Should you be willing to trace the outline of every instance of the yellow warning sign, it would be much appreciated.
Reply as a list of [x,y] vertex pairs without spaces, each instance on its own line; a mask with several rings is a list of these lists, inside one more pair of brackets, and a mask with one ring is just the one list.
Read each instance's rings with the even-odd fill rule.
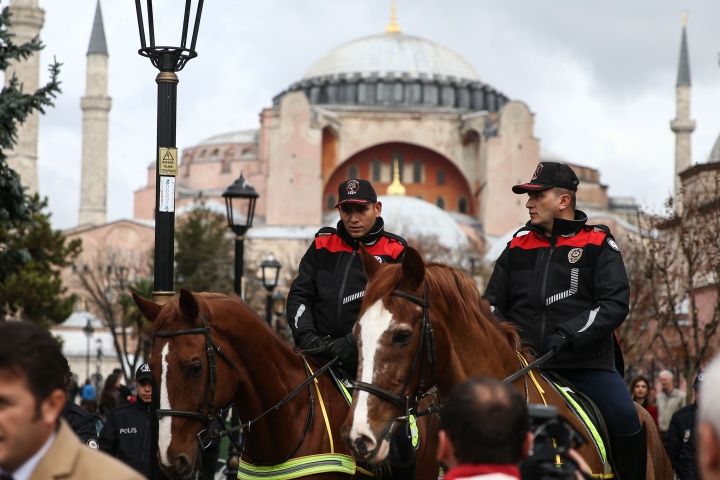
[[159,147],[159,175],[164,176],[177,176],[177,149],[173,148]]

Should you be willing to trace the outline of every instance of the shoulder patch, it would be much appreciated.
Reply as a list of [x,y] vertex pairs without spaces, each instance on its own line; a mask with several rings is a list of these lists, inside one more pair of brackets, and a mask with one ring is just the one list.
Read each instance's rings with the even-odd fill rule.
[[323,227],[316,232],[315,236],[316,238],[320,236],[330,235],[336,233],[336,229],[333,227]]
[[614,239],[610,236],[607,237],[607,242],[608,246],[614,250],[619,252],[620,250],[617,244]]
[[97,441],[93,438],[87,440],[87,446],[92,449],[97,450],[99,449],[99,446]]

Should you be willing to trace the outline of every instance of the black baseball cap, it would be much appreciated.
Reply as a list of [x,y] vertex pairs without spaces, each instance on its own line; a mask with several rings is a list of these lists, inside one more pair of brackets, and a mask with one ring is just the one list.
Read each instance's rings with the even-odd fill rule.
[[141,380],[147,379],[152,381],[152,375],[150,367],[148,363],[143,363],[137,370],[135,376],[135,382],[139,382]]
[[523,194],[532,191],[541,191],[556,187],[573,191],[577,191],[579,181],[575,173],[568,165],[556,162],[540,162],[537,167],[530,181],[522,184],[516,185],[512,187],[513,192],[517,194]]
[[362,204],[373,203],[377,202],[377,195],[372,185],[368,180],[360,179],[351,179],[341,183],[338,188],[338,202],[336,206],[348,203]]

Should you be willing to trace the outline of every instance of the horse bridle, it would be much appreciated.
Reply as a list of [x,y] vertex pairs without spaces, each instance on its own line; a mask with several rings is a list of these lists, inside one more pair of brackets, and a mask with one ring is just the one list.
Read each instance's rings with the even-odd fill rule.
[[222,418],[232,406],[233,402],[224,408],[218,409],[213,408],[212,404],[215,394],[215,389],[217,381],[217,370],[216,353],[234,370],[238,370],[236,366],[220,347],[213,342],[210,327],[204,314],[198,315],[204,325],[201,327],[168,331],[159,331],[154,333],[154,338],[169,338],[187,335],[203,335],[205,340],[205,351],[208,368],[204,404],[200,411],[192,411],[168,409],[159,409],[155,411],[158,419],[166,416],[190,418],[202,422],[205,428],[198,433],[197,437],[201,447],[208,444],[202,440],[209,435],[211,441],[215,436],[212,431],[208,433],[208,429],[218,421],[222,426]]
[[[395,417],[394,422],[407,420],[410,415],[419,416],[428,415],[437,410],[431,406],[423,411],[418,411],[418,407],[422,399],[427,395],[429,390],[436,385],[436,353],[433,328],[430,320],[427,288],[427,284],[423,283],[423,297],[421,298],[415,295],[395,289],[389,295],[404,299],[422,307],[421,330],[411,367],[404,381],[400,394],[395,394],[372,383],[357,381],[353,383],[354,388],[361,391],[365,391],[386,401],[404,412],[404,416]],[[416,370],[419,363],[419,381],[414,393],[410,395],[406,394],[408,388]],[[426,362],[431,370],[432,383],[425,385],[424,370]]]

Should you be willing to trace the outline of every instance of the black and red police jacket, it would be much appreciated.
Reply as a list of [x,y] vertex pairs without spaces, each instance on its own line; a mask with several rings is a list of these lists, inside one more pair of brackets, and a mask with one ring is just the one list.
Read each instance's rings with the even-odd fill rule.
[[496,317],[515,324],[524,343],[539,352],[542,339],[546,336],[559,331],[570,339],[570,347],[562,350],[546,364],[546,368],[614,369],[614,343],[612,333],[627,317],[629,298],[629,283],[620,251],[607,227],[586,225],[587,217],[582,211],[576,211],[575,220],[554,219],[553,233],[548,237],[529,223],[515,234],[498,260],[484,295],[493,307]]
[[367,284],[367,280],[359,251],[361,245],[380,262],[391,263],[400,261],[407,243],[403,238],[385,231],[382,218],[378,217],[375,225],[367,236],[359,240],[352,238],[339,221],[336,229],[327,226],[318,231],[313,242],[301,260],[298,275],[292,283],[287,299],[287,319],[296,342],[307,332],[323,337],[339,338],[350,333],[357,319],[361,303]]

